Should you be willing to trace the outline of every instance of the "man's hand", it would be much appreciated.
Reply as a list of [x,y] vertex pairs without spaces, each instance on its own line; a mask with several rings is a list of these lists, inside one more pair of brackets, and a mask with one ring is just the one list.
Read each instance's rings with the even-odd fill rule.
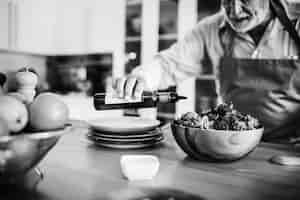
[[114,82],[113,87],[120,97],[127,99],[135,98],[139,98],[141,97],[146,85],[144,79],[141,78],[133,75],[131,75],[129,76],[116,79],[115,84]]

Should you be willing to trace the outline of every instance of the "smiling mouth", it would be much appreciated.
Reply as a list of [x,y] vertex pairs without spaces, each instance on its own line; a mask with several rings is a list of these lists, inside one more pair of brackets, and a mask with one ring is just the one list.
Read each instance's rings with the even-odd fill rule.
[[234,18],[230,18],[230,20],[232,20],[234,22],[239,23],[250,19],[250,16],[248,16],[246,17]]

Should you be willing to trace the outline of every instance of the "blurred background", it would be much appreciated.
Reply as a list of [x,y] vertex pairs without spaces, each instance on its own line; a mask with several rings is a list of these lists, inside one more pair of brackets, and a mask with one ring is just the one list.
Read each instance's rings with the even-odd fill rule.
[[[96,117],[100,114],[94,110],[92,103],[93,94],[99,92],[105,92],[106,88],[111,86],[112,78],[128,74],[138,65],[149,62],[157,52],[167,48],[179,39],[200,20],[207,16],[218,12],[220,8],[220,0],[113,0],[107,1],[87,0],[0,0],[0,23],[1,27],[0,36],[0,71],[10,75],[20,68],[25,67],[32,67],[40,74],[39,91],[51,91],[62,95],[70,107],[71,117],[88,119]],[[214,105],[216,100],[215,89],[215,73],[211,67],[210,63],[206,63],[202,73],[196,79],[188,80],[176,87],[172,87],[167,90],[176,91],[182,95],[188,96],[188,100],[174,105],[159,105],[157,113],[159,118],[172,119],[178,114],[189,111],[195,111],[200,112],[209,108]],[[300,3],[296,0],[290,0],[290,9],[295,16],[300,14]],[[119,114],[136,115],[138,111],[130,110],[124,111],[111,111],[111,115]]]

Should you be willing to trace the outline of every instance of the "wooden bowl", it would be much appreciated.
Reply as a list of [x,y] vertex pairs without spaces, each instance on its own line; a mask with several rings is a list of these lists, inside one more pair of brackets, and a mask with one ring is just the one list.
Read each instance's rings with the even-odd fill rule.
[[202,160],[206,158],[216,161],[232,161],[240,159],[244,157],[254,150],[259,143],[262,137],[264,129],[263,128],[251,130],[239,131],[217,130],[188,127],[174,123],[172,123],[171,126],[173,135],[177,143],[182,149],[186,153],[191,157],[198,160]]

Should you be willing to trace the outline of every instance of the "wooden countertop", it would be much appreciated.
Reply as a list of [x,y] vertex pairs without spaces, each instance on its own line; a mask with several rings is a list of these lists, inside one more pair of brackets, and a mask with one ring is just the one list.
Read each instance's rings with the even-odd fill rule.
[[[12,190],[4,193],[0,193],[0,199],[10,200],[23,198],[21,199],[62,200],[71,200],[130,199],[140,199],[135,195],[148,188],[165,190],[170,189],[174,189],[191,193],[206,199],[220,199],[224,200],[241,199],[245,200],[274,199],[300,199],[300,167],[293,167],[274,165],[268,161],[273,155],[282,154],[286,154],[299,155],[300,149],[282,145],[261,143],[259,147],[247,157],[239,161],[228,163],[215,163],[191,160],[176,144],[169,131],[165,132],[166,140],[160,145],[155,148],[151,148],[138,150],[120,150],[97,147],[88,141],[85,136],[88,130],[86,126],[77,124],[72,131],[62,137],[56,146],[52,149],[39,166],[45,175],[44,179],[38,184],[35,190]],[[121,154],[149,154],[158,156],[160,161],[160,167],[159,172],[155,178],[149,181],[128,181],[122,176],[119,163]]]

